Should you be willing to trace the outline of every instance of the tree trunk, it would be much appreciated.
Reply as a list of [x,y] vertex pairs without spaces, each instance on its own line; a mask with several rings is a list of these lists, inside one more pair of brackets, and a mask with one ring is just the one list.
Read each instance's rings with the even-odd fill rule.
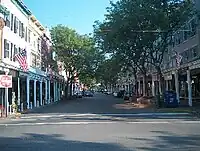
[[68,98],[68,92],[69,88],[68,90],[69,84],[69,82],[67,78],[67,82],[65,86],[65,98]]
[[137,75],[138,74],[134,73],[135,82],[134,89],[135,95],[138,96],[138,90],[137,79]]
[[143,79],[143,96],[147,96],[147,77],[145,72],[143,75],[144,76]]
[[161,71],[161,68],[160,67],[156,67],[159,79],[159,80],[161,87],[161,93],[160,91],[161,95],[164,91],[165,90],[164,85],[164,79],[163,75]]

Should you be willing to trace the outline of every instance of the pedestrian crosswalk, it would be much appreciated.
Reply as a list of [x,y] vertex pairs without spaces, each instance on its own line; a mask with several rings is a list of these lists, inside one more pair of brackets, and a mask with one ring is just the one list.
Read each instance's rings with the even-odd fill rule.
[[129,124],[139,124],[143,123],[150,124],[159,124],[180,123],[185,123],[189,124],[196,123],[200,123],[200,120],[196,119],[193,117],[188,113],[141,113],[133,114],[135,113],[130,114],[120,113],[122,114],[116,113],[117,114],[111,113],[96,114],[88,113],[82,114],[74,113],[58,114],[60,113],[49,114],[45,113],[47,114],[27,114],[23,115],[18,119],[11,119],[4,122],[0,122],[3,125],[7,124],[10,125],[41,125],[63,125],[84,124],[111,124],[121,122]]

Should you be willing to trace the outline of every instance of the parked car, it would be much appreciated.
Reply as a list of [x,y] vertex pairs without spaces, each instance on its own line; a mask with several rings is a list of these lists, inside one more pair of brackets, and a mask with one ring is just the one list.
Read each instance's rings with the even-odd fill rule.
[[117,97],[117,94],[119,93],[115,92],[113,94],[114,97]]
[[125,93],[125,90],[120,90],[117,95],[118,98],[123,98]]
[[93,93],[90,91],[85,91],[84,94],[84,96],[89,97],[93,97]]
[[78,92],[76,96],[78,97],[76,98],[82,98],[82,93],[80,92]]
[[108,90],[107,95],[111,95],[113,93],[109,91]]

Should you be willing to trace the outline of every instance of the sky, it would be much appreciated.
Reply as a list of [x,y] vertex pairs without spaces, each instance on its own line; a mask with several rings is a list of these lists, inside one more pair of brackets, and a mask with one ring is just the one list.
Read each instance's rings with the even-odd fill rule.
[[106,7],[110,6],[109,1],[110,0],[23,0],[25,4],[31,11],[34,15],[40,22],[43,26],[46,26],[50,28],[58,24],[62,24],[74,29],[79,33],[81,34],[85,34],[92,33],[93,29],[93,25],[95,20],[100,20],[101,22],[104,18],[104,14],[106,13]]

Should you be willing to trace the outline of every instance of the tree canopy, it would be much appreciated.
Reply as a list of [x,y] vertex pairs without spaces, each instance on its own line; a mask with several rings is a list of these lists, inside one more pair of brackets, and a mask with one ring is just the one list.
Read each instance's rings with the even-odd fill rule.
[[[161,65],[163,61],[163,56],[172,40],[172,37],[175,31],[179,30],[182,25],[192,16],[194,15],[194,11],[193,4],[191,0],[129,0],[122,0],[115,3],[111,3],[111,7],[107,8],[107,13],[103,22],[96,21],[94,27],[94,38],[99,48],[106,53],[112,53],[114,57],[121,58],[123,61],[125,66],[128,66],[135,70],[138,69],[146,76],[147,68],[151,64],[161,75]],[[188,32],[190,32],[189,29],[184,29]]]
[[89,85],[92,79],[94,79],[95,72],[98,65],[101,61],[102,60],[102,56],[99,52],[95,45],[94,39],[86,35],[81,35],[79,34],[74,30],[66,26],[62,25],[57,25],[51,29],[51,35],[53,43],[53,50],[56,52],[58,60],[64,63],[65,70],[69,73],[69,77],[68,77],[71,82],[75,79],[74,78],[75,73],[78,74],[80,81],[85,82],[86,85]]

